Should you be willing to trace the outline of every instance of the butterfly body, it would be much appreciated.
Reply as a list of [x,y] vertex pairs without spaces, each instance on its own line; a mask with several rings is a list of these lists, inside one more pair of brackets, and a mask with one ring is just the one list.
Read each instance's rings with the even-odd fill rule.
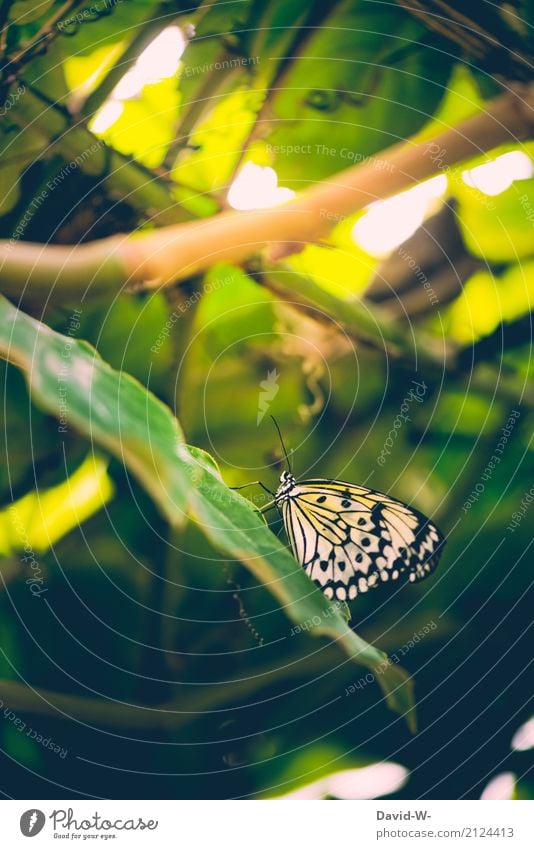
[[287,534],[294,556],[327,597],[342,601],[354,599],[359,594],[388,581],[416,581],[427,577],[436,566],[444,543],[442,534],[424,515],[385,494],[346,482],[315,479],[298,482],[290,472],[284,471],[273,501],[281,512]]

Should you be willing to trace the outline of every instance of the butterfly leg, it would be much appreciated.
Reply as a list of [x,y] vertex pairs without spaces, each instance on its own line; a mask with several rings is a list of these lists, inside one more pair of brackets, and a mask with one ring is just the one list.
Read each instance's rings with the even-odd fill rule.
[[259,485],[264,491],[273,496],[274,496],[274,493],[264,485],[261,481],[257,480],[258,481],[254,481],[238,486],[234,487],[230,487],[230,489],[235,490],[239,490],[255,485]]
[[[270,495],[274,497],[274,493],[265,486],[260,480],[254,481],[235,487],[231,487],[232,490],[240,490],[254,485],[258,485],[266,492]],[[261,508],[258,508],[260,513],[263,513],[275,506],[275,501],[273,500],[266,505]]]

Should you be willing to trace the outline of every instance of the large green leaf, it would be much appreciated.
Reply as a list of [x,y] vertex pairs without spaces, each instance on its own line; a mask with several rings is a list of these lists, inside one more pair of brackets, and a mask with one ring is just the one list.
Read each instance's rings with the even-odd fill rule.
[[[177,524],[185,520],[188,483],[187,469],[188,455],[183,446],[183,436],[177,421],[160,401],[129,375],[115,371],[100,359],[96,351],[85,343],[60,334],[16,309],[6,299],[0,299],[0,350],[7,359],[22,368],[28,381],[33,399],[39,406],[59,419],[59,433],[67,433],[71,425],[94,442],[104,447],[129,467],[156,501],[170,521]],[[72,314],[71,327],[74,334],[78,321],[77,314]]]
[[374,671],[391,708],[406,716],[411,728],[415,722],[410,679],[401,668],[388,663],[385,654],[367,643],[352,631],[341,614],[313,584],[249,502],[224,484],[212,459],[203,452],[185,447],[180,426],[169,410],[135,380],[104,363],[89,345],[57,333],[13,307],[6,299],[0,299],[0,352],[23,369],[35,402],[59,418],[60,428],[72,425],[123,461],[135,474],[171,522],[180,523],[188,512],[217,550],[226,557],[240,561],[268,588],[293,622],[314,634],[338,642],[350,658]]
[[430,45],[423,26],[399,7],[347,1],[336,5],[326,21],[305,40],[296,61],[291,63],[270,103],[270,127],[265,139],[281,183],[299,189],[304,184],[322,179],[418,131],[435,112],[443,96],[452,65],[452,59],[441,50]]

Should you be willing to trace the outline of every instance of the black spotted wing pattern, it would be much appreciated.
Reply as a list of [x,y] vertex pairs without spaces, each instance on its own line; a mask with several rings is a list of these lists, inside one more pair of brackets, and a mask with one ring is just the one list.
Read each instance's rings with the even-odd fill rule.
[[359,594],[388,581],[415,581],[425,578],[436,567],[445,540],[434,524],[419,512],[384,494],[348,483],[318,479],[297,483],[282,504],[282,516],[294,556],[304,567],[308,575],[323,591],[327,597],[339,600],[352,600]]

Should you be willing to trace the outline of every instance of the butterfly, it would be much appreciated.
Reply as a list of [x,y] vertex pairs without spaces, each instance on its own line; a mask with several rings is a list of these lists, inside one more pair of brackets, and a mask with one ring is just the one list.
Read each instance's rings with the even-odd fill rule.
[[291,472],[284,471],[280,478],[280,484],[274,495],[274,503],[280,510],[293,555],[328,598],[342,601],[355,599],[357,595],[388,581],[413,582],[427,577],[436,567],[444,544],[444,537],[432,522],[421,513],[382,493],[346,482],[315,479],[298,482]]
[[274,506],[279,509],[294,557],[327,598],[340,601],[353,600],[360,594],[389,581],[412,582],[426,578],[437,566],[445,541],[437,527],[423,514],[386,494],[347,482],[327,479],[311,479],[298,482],[292,473],[287,453],[284,449],[289,470],[283,472],[272,503],[262,508],[261,513]]

